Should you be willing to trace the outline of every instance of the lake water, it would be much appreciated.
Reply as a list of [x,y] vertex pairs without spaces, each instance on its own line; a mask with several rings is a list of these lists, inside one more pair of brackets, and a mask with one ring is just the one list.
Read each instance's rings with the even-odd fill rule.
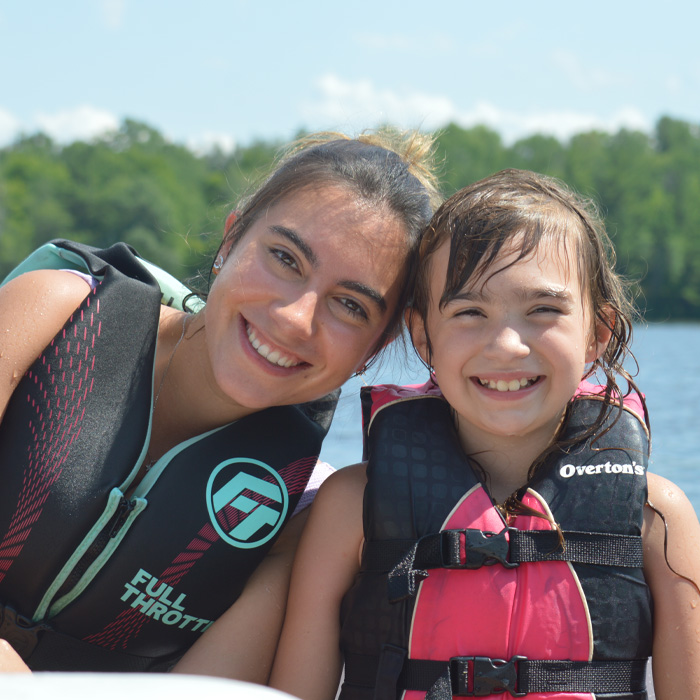
[[[694,506],[696,513],[700,514],[700,396],[696,383],[700,384],[700,324],[651,324],[635,328],[633,348],[640,367],[637,383],[646,396],[651,418],[652,440],[651,470],[673,481],[683,489]],[[359,391],[363,381],[355,377],[346,384],[329,434],[320,457],[338,468],[361,460],[362,448]],[[367,373],[366,383],[417,383],[427,380],[427,371],[412,355],[408,358],[401,352],[394,352],[384,359],[381,367]]]

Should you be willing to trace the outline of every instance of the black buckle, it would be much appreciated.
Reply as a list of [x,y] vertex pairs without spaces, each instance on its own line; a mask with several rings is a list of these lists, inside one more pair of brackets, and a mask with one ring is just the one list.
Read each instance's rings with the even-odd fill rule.
[[38,633],[44,630],[51,629],[43,623],[35,623],[31,620],[16,612],[12,607],[0,605],[0,638],[5,639],[24,660],[27,660],[37,645],[39,640]]
[[526,660],[525,656],[513,656],[509,661],[484,657],[453,657],[450,661],[450,674],[453,695],[470,697],[479,696],[486,696],[498,693],[509,692],[512,697],[524,697],[527,693],[517,691],[517,670],[514,663]]
[[[500,563],[506,568],[514,568],[520,565],[516,562],[509,562],[506,558],[509,553],[509,544],[505,534],[514,528],[506,528],[498,533],[473,529],[442,531],[441,549],[444,568],[465,569],[475,569]],[[460,549],[460,537],[464,535],[465,551],[464,561],[461,560]]]

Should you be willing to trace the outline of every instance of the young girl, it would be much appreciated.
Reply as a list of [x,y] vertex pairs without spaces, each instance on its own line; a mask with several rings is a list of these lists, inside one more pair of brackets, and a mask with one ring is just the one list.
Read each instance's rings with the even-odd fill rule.
[[[334,698],[344,658],[345,674],[341,700],[439,697],[504,694],[534,698],[644,700],[646,658],[652,654],[656,697],[660,700],[700,698],[700,526],[691,505],[675,485],[646,471],[648,439],[643,399],[616,383],[621,376],[635,388],[622,366],[630,335],[630,307],[612,267],[610,243],[600,223],[585,204],[556,181],[528,172],[506,170],[458,192],[438,210],[421,245],[418,281],[409,323],[415,347],[432,372],[424,387],[372,387],[363,396],[367,463],[341,470],[322,487],[297,554],[286,621],[272,676],[272,685],[309,700]],[[606,386],[595,387],[583,381],[597,370],[605,374]]]

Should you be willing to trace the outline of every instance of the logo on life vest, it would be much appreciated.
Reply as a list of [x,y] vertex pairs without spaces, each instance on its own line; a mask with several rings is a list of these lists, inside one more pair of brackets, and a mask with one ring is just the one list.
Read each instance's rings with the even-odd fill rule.
[[212,524],[221,538],[234,547],[245,549],[256,548],[268,542],[278,531],[284,522],[288,510],[289,500],[286,485],[277,472],[264,463],[253,459],[235,458],[223,462],[211,473],[207,485],[207,506]]
[[559,471],[562,478],[570,478],[576,476],[597,475],[602,473],[611,474],[627,474],[640,476],[645,474],[645,470],[644,466],[638,464],[633,460],[631,464],[612,464],[608,462],[596,465],[579,465],[567,464],[562,466]]

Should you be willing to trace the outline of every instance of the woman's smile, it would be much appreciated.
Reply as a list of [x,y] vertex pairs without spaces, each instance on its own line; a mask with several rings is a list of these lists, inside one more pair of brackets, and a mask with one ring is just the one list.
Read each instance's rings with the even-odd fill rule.
[[387,212],[360,206],[355,195],[337,185],[298,191],[269,208],[227,251],[228,255],[216,279],[207,302],[205,328],[212,381],[224,399],[253,410],[267,406],[308,401],[320,397],[344,383],[367,359],[381,337],[397,302],[406,249],[405,234],[401,223]]
[[251,323],[242,317],[241,320],[250,345],[256,353],[268,363],[276,368],[293,369],[304,367],[310,367],[309,363],[304,361],[290,351],[277,345],[269,339],[259,330],[253,327]]

